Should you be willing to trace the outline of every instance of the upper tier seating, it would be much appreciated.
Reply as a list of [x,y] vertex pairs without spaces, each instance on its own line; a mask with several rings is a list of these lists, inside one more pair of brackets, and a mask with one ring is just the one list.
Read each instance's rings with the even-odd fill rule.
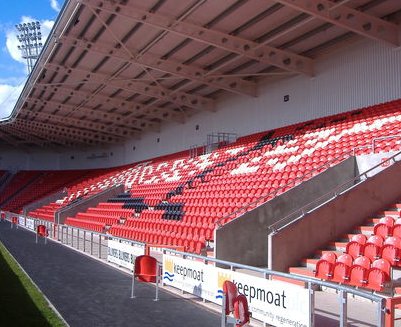
[[246,206],[249,211],[256,205],[254,201],[262,197],[266,201],[338,163],[352,154],[400,150],[400,139],[391,136],[401,134],[401,99],[392,102],[290,126],[241,138],[234,143],[216,150],[208,154],[192,158],[183,154],[171,155],[140,163],[124,170],[126,179],[125,184],[128,192],[115,199],[109,199],[113,203],[119,203],[121,208],[130,210],[132,216],[105,227],[112,235],[125,237],[161,245],[167,244],[192,246],[191,250],[205,246],[207,242],[213,241],[213,231],[216,223],[225,223],[244,212],[237,210]]

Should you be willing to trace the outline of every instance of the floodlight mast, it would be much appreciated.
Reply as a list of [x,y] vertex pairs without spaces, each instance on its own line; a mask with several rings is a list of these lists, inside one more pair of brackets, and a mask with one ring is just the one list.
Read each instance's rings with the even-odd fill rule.
[[32,71],[35,63],[38,58],[43,46],[42,41],[41,27],[39,22],[38,21],[34,22],[22,23],[15,25],[18,32],[17,37],[20,44],[17,48],[21,51],[22,57],[27,61],[27,66],[28,76]]

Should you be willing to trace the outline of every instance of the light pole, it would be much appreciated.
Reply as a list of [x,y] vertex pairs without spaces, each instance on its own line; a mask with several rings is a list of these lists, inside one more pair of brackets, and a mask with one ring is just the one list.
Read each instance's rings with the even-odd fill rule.
[[15,25],[18,32],[17,37],[20,44],[18,47],[22,54],[22,58],[24,58],[27,62],[27,66],[28,74],[30,74],[41,51],[43,45],[41,41],[42,39],[41,28],[40,23],[38,21],[34,22],[23,23]]

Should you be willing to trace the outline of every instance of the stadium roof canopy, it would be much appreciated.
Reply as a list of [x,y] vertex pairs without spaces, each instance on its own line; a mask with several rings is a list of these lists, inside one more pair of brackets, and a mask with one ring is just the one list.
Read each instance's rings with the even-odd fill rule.
[[401,0],[279,0],[77,0],[67,0],[59,17],[8,121],[3,121],[0,130],[1,143],[16,147],[82,147],[101,144],[120,143],[127,138],[140,138],[143,133],[159,130],[163,123],[173,121],[182,122],[195,113],[214,109],[220,94],[238,94],[244,97],[257,97],[258,84],[298,74],[313,76],[315,63],[319,58],[362,38],[371,39],[397,47],[400,41],[400,24]]

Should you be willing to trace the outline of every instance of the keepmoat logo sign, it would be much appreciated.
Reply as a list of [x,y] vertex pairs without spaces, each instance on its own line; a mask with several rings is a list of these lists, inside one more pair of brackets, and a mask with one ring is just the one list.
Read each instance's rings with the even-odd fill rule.
[[239,293],[244,294],[247,298],[250,310],[253,317],[274,326],[291,326],[304,327],[309,326],[310,307],[309,304],[309,291],[298,286],[278,281],[270,280],[220,268],[198,261],[185,259],[175,256],[163,255],[163,280],[164,284],[180,289],[186,292],[191,293],[207,300],[221,305],[222,301],[223,291],[222,287],[225,280],[230,280],[237,286]]

